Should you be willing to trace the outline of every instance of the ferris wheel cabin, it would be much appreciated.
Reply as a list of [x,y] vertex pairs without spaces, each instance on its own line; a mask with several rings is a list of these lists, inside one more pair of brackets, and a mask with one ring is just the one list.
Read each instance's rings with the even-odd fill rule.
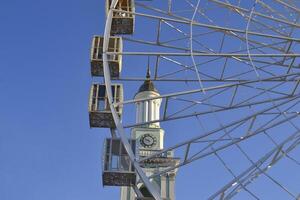
[[[114,122],[113,116],[111,111],[110,108],[107,94],[106,87],[104,84],[93,84],[90,91],[89,108],[89,115],[90,127],[107,128],[115,128],[116,126]],[[112,90],[112,95],[114,104],[115,103],[122,102],[123,100],[123,88],[121,84],[112,84],[111,86]],[[120,118],[122,115],[122,105],[120,105],[116,107],[115,108]]]
[[[113,13],[112,23],[111,28],[111,33],[112,35],[119,34],[133,34],[134,29],[135,17],[132,13],[135,11],[134,0],[118,0],[118,2]],[[112,0],[107,0],[106,3],[107,13],[111,5],[112,1]]]
[[[136,184],[136,174],[132,163],[120,139],[115,138],[113,139],[109,138],[105,140],[104,148],[103,163],[103,174],[102,172],[103,185],[110,186],[131,186]],[[136,149],[135,140],[129,140],[132,150],[135,155]]]
[[[103,63],[103,46],[104,38],[101,36],[94,36],[92,43],[91,54],[91,75],[94,76],[104,76]],[[122,55],[108,55],[108,63],[111,77],[115,78],[119,77],[121,71],[122,65]],[[122,52],[123,47],[122,44],[122,38],[120,37],[110,37],[109,42],[108,52],[111,53],[118,53]]]

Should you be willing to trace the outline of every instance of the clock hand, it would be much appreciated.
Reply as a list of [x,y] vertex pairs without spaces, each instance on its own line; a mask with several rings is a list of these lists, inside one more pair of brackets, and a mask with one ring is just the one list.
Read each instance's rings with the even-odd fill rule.
[[151,142],[151,139],[147,138],[145,138],[146,143],[147,142]]

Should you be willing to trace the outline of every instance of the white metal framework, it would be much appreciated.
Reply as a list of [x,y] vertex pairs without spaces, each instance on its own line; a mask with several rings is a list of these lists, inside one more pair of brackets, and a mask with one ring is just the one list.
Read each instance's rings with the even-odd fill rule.
[[[299,118],[300,106],[299,76],[300,72],[299,52],[300,34],[300,1],[296,0],[186,0],[134,1],[135,8],[130,10],[118,9],[118,0],[112,0],[107,13],[103,47],[104,78],[110,107],[117,131],[140,180],[155,199],[161,199],[159,193],[149,180],[178,168],[182,174],[193,174],[189,181],[199,186],[190,185],[189,195],[196,193],[195,197],[203,199],[272,199],[275,195],[279,199],[299,199],[300,161],[298,147],[300,143],[300,122]],[[161,96],[136,100],[132,92],[124,101],[114,102],[111,89],[112,81],[110,74],[108,56],[121,55],[128,60],[123,63],[122,77],[112,79],[124,82],[124,93],[132,91],[132,82],[138,87],[140,82],[145,80],[144,76],[149,58],[152,69],[152,80],[160,90]],[[141,159],[136,158],[128,141],[130,128],[157,122],[166,130],[167,147],[163,150]],[[150,101],[154,99],[161,99],[163,108],[159,119],[148,122],[135,123],[134,117],[129,117],[135,104]],[[115,34],[128,34],[128,32],[111,32],[112,27],[116,30],[113,23],[115,15],[134,18],[135,25],[130,24],[133,34],[123,36],[124,50],[119,52],[109,52],[109,38]],[[173,150],[180,161],[149,177],[142,171],[141,164]],[[121,122],[116,107],[123,106],[125,114]],[[218,179],[209,184],[208,178],[213,176],[218,173]],[[137,191],[137,196],[142,200],[141,193]],[[195,180],[190,180],[195,177],[200,177]]]

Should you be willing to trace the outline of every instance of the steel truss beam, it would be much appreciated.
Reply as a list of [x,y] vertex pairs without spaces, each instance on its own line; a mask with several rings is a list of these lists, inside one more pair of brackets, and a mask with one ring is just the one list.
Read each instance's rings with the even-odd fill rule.
[[[298,77],[300,73],[289,73],[294,69],[299,69],[299,66],[294,66],[294,62],[296,58],[300,57],[300,54],[289,52],[293,43],[299,43],[300,39],[292,37],[292,33],[287,36],[272,27],[256,21],[261,26],[271,29],[279,35],[266,34],[259,31],[249,31],[202,23],[177,16],[172,13],[172,1],[168,0],[168,12],[153,8],[151,9],[167,17],[147,14],[126,12],[114,9],[118,0],[113,0],[112,5],[108,14],[105,31],[105,38],[103,46],[104,51],[103,54],[105,81],[111,110],[117,127],[118,133],[133,164],[140,178],[140,181],[143,182],[155,199],[161,199],[159,190],[150,183],[150,179],[210,155],[216,155],[224,166],[235,178],[219,191],[211,196],[211,198],[219,197],[222,199],[228,199],[237,194],[240,190],[244,190],[257,199],[256,195],[251,192],[247,187],[252,181],[255,178],[262,174],[269,176],[265,173],[271,166],[287,155],[287,153],[299,145],[300,136],[298,131],[283,142],[279,144],[271,151],[240,175],[236,176],[230,169],[218,154],[218,152],[230,146],[239,144],[240,142],[259,134],[264,133],[272,127],[288,122],[298,116],[300,112],[292,111],[287,115],[288,111],[282,112],[277,108],[300,98],[300,94],[295,92],[300,84]],[[230,109],[237,109],[262,104],[270,104],[267,107],[248,116],[230,123],[223,125],[220,122],[220,127],[165,149],[143,159],[137,160],[134,155],[126,137],[124,128],[128,128],[140,125],[164,121],[173,120],[229,110]],[[114,105],[112,98],[111,83],[107,57],[111,55],[156,56],[157,59],[154,81],[186,81],[200,82],[202,81],[231,83],[211,87],[173,93],[163,95],[159,97],[125,101]],[[246,65],[252,66],[247,61],[258,63],[283,67],[287,67],[287,74],[274,76],[274,73],[266,71],[264,66],[257,69],[273,77],[254,80],[238,80],[239,75],[233,75],[234,79],[224,78],[222,73],[221,78],[217,78],[203,73],[202,75],[208,78],[202,80],[191,79],[187,80],[179,79],[168,79],[163,77],[170,75],[158,76],[157,70],[159,66],[158,59],[167,56],[178,56],[183,57],[188,56],[211,57],[210,62],[225,58],[227,63],[228,58],[234,59]],[[107,52],[108,48],[108,39],[110,35],[111,20],[113,12],[117,12],[130,13],[134,15],[158,20],[157,36],[155,42],[139,41],[132,39],[127,39],[129,40],[146,44],[175,49],[175,52],[127,52],[111,53]],[[207,52],[195,51],[192,48],[188,49],[172,46],[160,40],[161,25],[164,23],[180,32],[180,30],[170,22],[209,29],[213,32],[224,32],[223,41],[226,35],[233,36],[251,45],[251,50],[255,50],[261,52],[252,54],[240,52],[223,53],[221,50],[223,45],[221,43],[220,52],[215,52],[199,42],[193,39],[190,35],[183,33],[186,39],[190,37],[192,41],[197,43],[207,50]],[[159,98],[166,99],[164,114],[162,119],[145,123],[124,126],[116,113],[115,106],[152,100]],[[185,152],[182,161],[177,165],[155,174],[149,177],[146,176],[139,164],[144,161],[167,152],[181,147],[185,148]],[[279,18],[270,16],[257,12],[253,12],[244,8],[217,0],[209,0],[230,10],[234,10],[240,14],[245,18],[250,20],[252,14],[263,18],[269,20],[288,25],[290,27],[299,28],[300,24],[291,22],[286,18],[279,16]],[[210,111],[204,111],[187,115],[177,115],[198,104],[198,102],[188,100],[176,97],[196,93],[204,93],[207,91],[216,91],[216,93],[202,100],[201,103],[214,109]],[[230,104],[226,106],[215,105],[209,102],[212,97],[234,87],[234,90]],[[262,91],[258,94],[239,103],[234,103],[238,88],[242,86],[248,87]],[[280,116],[284,115],[284,119],[278,121],[272,120],[266,123],[253,131],[253,125],[258,116],[270,114]],[[170,99],[175,99],[181,101],[187,101],[191,104],[171,115],[167,115],[168,104]],[[245,39],[239,34],[250,35],[272,39],[280,40],[280,43],[286,44],[284,48],[274,46],[276,42],[269,44],[265,44],[255,41]],[[241,125],[250,121],[250,124],[244,136],[237,138],[232,138],[229,133]],[[287,94],[273,90],[277,87],[287,82],[295,82],[295,86],[291,94]],[[190,147],[202,142],[211,142],[205,148],[190,156]],[[265,93],[272,93],[283,96],[277,98],[248,102],[254,99]],[[279,82],[279,84],[266,89],[249,85],[255,83],[262,83],[265,82]],[[199,75],[197,68],[198,64],[194,62],[194,66],[186,66],[179,62],[177,63],[185,69],[194,70]],[[279,3],[297,12],[300,12],[294,6],[280,0],[275,0]],[[226,133],[220,138],[210,140],[205,138],[223,131]],[[265,53],[261,49],[266,47],[281,53]],[[129,78],[116,79],[126,81],[141,81],[145,79]],[[212,145],[220,141],[227,143],[215,148]],[[133,187],[137,194],[139,199],[143,198],[137,187]],[[273,12],[273,8],[269,7],[262,2],[259,2],[267,9]],[[194,12],[201,12],[199,9],[192,5]],[[287,66],[284,62],[290,59],[293,61]],[[266,167],[264,165],[271,157],[272,159]],[[271,60],[260,60],[260,58],[268,58]],[[224,73],[226,62],[222,68]],[[230,139],[222,138],[229,135]],[[288,142],[294,142],[289,147]],[[296,198],[294,194],[287,192],[292,196]],[[229,132],[225,129],[232,128]],[[186,53],[186,50],[190,50],[190,53]],[[279,62],[277,58],[283,58]],[[249,16],[244,13],[251,13]],[[254,72],[252,70],[246,73]]]
[[[272,106],[267,107],[267,108],[252,114],[241,119],[227,124],[221,127],[201,135],[180,143],[171,147],[167,148],[163,150],[153,154],[150,156],[140,159],[139,162],[142,162],[151,158],[153,158],[162,154],[168,151],[170,151],[186,145],[197,141],[203,138],[207,137],[224,129],[231,127],[240,123],[244,121],[246,121],[253,118],[253,117],[269,111],[274,109],[276,107],[272,105]],[[300,94],[296,94],[298,95],[292,98],[281,102],[277,104],[277,107],[280,106],[284,105],[300,97]],[[251,134],[240,139],[241,141],[245,139],[246,138],[251,137],[255,134]],[[296,116],[292,115],[295,117],[299,114],[294,115]],[[226,147],[222,147],[222,149],[224,148]]]
[[139,13],[136,12],[134,13],[126,11],[122,11],[114,9],[113,11],[115,12],[131,14],[138,16],[146,17],[155,19],[160,20],[168,21],[196,26],[197,28],[197,26],[210,29],[222,31],[228,31],[237,33],[246,34],[263,37],[270,38],[285,40],[290,41],[300,42],[300,39],[291,37],[279,36],[278,35],[266,34],[257,32],[249,31],[247,32],[244,30],[237,29],[219,26],[212,25],[201,23],[194,21],[186,20],[182,20],[164,17],[160,16],[156,16],[147,14]]
[[[299,137],[300,131],[296,131],[295,133],[290,136],[282,142],[276,147],[274,148],[255,163],[227,184],[222,188],[208,198],[210,200],[216,199],[218,196],[222,196],[223,199],[229,199],[238,193],[241,186],[240,184],[244,184],[242,185],[245,186],[249,184],[255,179],[259,176],[264,173],[268,170],[277,162],[284,157],[284,153],[276,159],[275,163],[269,162],[266,167],[261,168],[262,165],[266,163],[266,162],[277,154],[278,150],[282,149],[286,146],[288,146],[284,152],[287,153],[291,152],[294,149],[299,145]],[[236,188],[231,191],[228,195],[229,196],[225,197],[225,192],[236,185]],[[294,142],[290,146],[286,145],[291,142]],[[291,196],[295,197],[295,194]]]
[[[128,104],[140,102],[147,101],[155,99],[161,99],[168,98],[172,97],[185,95],[197,93],[205,91],[209,91],[219,89],[225,88],[238,86],[239,85],[244,85],[258,82],[261,80],[249,80],[251,81],[242,82],[231,84],[217,85],[219,86],[210,87],[201,89],[197,89],[193,90],[179,92],[162,95],[158,97],[148,98],[144,98],[132,100],[128,100],[118,103],[114,103],[115,106]],[[293,73],[276,76],[263,79],[261,79],[262,81],[273,80],[280,80],[285,81],[285,78],[292,76],[299,76],[300,74],[300,72],[296,73]]]

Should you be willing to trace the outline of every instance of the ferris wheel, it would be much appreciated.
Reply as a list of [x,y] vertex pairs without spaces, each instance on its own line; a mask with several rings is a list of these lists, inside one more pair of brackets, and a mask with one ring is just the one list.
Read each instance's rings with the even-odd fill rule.
[[[103,185],[122,186],[123,199],[175,199],[174,191],[183,199],[275,199],[299,199],[300,160],[298,147],[300,143],[300,87],[300,45],[300,1],[295,0],[107,0],[106,5],[107,16],[104,35],[94,37],[91,54],[91,76],[103,78],[104,84],[94,83],[91,89],[89,110],[91,127],[111,128],[111,137],[106,139],[103,160]],[[180,186],[185,186],[184,194],[180,194]],[[175,187],[175,175],[177,180]]]

